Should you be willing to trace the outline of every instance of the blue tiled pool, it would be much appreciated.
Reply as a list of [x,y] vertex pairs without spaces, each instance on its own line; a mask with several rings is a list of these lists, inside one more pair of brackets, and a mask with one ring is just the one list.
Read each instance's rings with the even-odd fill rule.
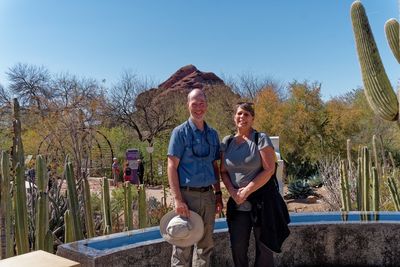
[[[316,224],[337,223],[341,223],[345,221],[348,223],[356,223],[372,221],[387,222],[392,222],[396,221],[400,222],[400,212],[381,212],[376,214],[372,213],[348,212],[350,213],[330,212],[326,212],[324,213],[297,213],[291,214],[291,225],[304,224]],[[106,250],[120,247],[135,244],[156,240],[162,238],[158,227],[153,227],[142,231],[138,230],[129,232],[126,234],[115,236],[116,237],[111,236],[105,240],[94,240],[90,241],[85,245],[93,249],[100,250]],[[222,231],[227,230],[227,224],[225,219],[218,219],[215,224],[215,231]]]

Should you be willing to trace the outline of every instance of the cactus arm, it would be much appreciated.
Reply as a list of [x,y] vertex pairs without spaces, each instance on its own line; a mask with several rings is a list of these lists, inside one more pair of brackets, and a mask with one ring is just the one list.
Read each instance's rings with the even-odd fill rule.
[[398,63],[400,63],[400,49],[399,36],[399,32],[400,28],[399,23],[396,19],[392,18],[387,21],[384,26],[385,32],[389,46]]
[[366,96],[369,103],[374,112],[384,119],[391,121],[395,121],[398,116],[398,103],[396,95],[393,90],[383,65],[370,27],[366,13],[364,8],[360,1],[355,1],[351,7],[351,17],[358,55]]

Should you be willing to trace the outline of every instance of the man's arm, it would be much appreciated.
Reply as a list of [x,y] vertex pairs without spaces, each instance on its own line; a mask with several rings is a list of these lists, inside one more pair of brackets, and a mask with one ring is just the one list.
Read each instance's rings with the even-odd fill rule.
[[213,165],[215,177],[217,182],[213,185],[214,189],[214,192],[216,192],[216,213],[220,213],[222,211],[223,207],[222,195],[220,185],[220,180],[219,169],[218,164],[216,159],[214,162],[213,160]]
[[168,175],[168,179],[171,192],[174,199],[175,205],[175,211],[176,213],[185,217],[189,217],[190,213],[187,205],[185,201],[182,196],[180,189],[179,177],[178,176],[178,171],[177,171],[180,160],[179,158],[172,156],[168,156],[168,170],[167,168]]

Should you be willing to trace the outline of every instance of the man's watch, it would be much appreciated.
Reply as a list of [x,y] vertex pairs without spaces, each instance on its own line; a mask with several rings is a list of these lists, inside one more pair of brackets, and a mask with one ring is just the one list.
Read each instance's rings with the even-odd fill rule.
[[222,195],[222,192],[221,191],[217,191],[216,190],[215,195]]

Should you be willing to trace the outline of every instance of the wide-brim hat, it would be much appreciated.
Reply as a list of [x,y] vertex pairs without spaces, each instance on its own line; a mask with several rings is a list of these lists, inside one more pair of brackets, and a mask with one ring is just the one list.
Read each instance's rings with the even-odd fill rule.
[[161,218],[160,223],[160,231],[163,238],[169,243],[176,246],[181,247],[188,247],[193,245],[199,241],[203,237],[204,231],[204,224],[202,219],[200,215],[195,212],[190,211],[190,217],[186,218],[179,215],[174,211],[170,211]]

